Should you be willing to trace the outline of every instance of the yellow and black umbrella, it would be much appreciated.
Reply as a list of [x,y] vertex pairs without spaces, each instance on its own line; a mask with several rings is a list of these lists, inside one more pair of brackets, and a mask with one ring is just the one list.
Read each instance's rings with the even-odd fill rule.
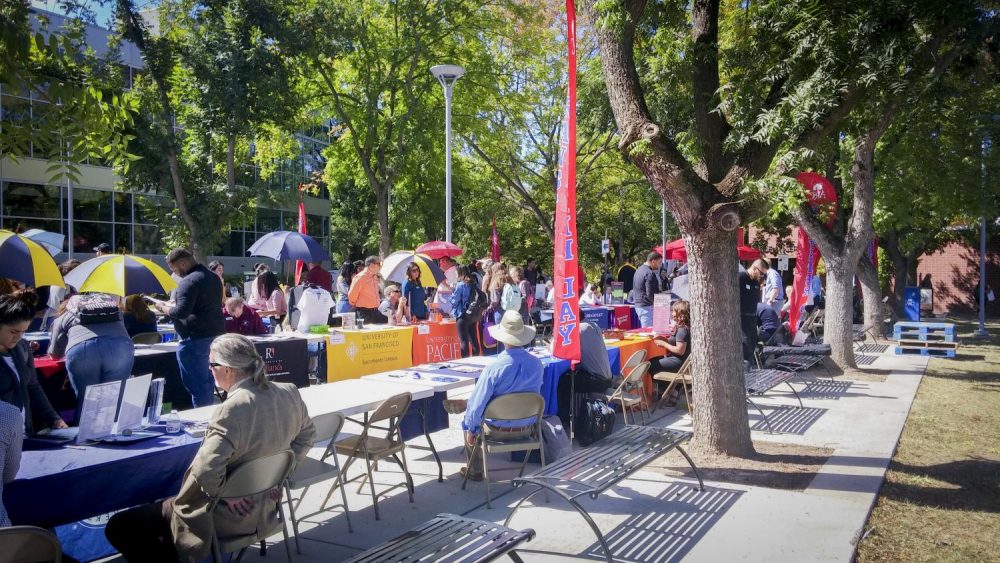
[[165,270],[149,260],[129,255],[105,255],[88,260],[79,265],[66,276],[66,282],[82,293],[96,292],[122,296],[137,294],[167,294],[175,288],[177,284]]
[[406,279],[406,270],[410,263],[416,263],[420,269],[422,285],[435,287],[445,280],[444,273],[435,261],[426,255],[410,251],[397,251],[386,257],[383,261],[380,273],[385,280],[402,284]]
[[16,280],[30,287],[55,286],[64,287],[64,281],[53,258],[46,249],[31,240],[7,230],[0,230],[0,277]]

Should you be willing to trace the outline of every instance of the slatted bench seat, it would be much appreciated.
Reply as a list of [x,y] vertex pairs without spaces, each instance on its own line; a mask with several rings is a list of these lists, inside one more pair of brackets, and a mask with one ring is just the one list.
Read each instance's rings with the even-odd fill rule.
[[774,433],[769,420],[762,410],[751,398],[751,396],[760,396],[781,384],[786,384],[798,400],[801,408],[805,408],[798,394],[788,381],[795,375],[793,372],[771,369],[756,369],[747,371],[744,375],[745,381],[745,388],[747,396],[746,401],[760,413],[770,433]]
[[689,463],[699,482],[698,491],[703,490],[703,481],[693,461],[680,445],[693,437],[691,432],[641,426],[629,426],[536,471],[530,475],[513,479],[514,488],[532,484],[537,488],[517,502],[504,524],[508,525],[519,507],[539,492],[552,492],[567,501],[586,521],[599,540],[608,562],[613,562],[612,553],[602,533],[594,521],[576,499],[587,496],[594,500],[604,491],[620,482],[666,452],[676,449]]
[[519,545],[534,538],[534,530],[517,531],[495,523],[444,513],[397,537],[349,559],[349,563],[401,562],[472,563],[491,561],[506,555],[516,562],[522,561],[514,550]]

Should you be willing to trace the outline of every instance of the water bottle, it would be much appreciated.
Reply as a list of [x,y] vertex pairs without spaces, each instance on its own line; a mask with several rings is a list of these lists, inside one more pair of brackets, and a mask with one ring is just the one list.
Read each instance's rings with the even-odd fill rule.
[[165,420],[166,432],[170,434],[175,434],[181,432],[181,421],[177,410],[173,409],[164,419]]

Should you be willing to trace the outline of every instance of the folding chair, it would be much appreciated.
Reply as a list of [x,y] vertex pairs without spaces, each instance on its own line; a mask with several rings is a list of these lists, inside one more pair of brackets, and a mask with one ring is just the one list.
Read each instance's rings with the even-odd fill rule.
[[[411,393],[407,392],[389,398],[382,402],[365,421],[361,435],[346,438],[335,443],[336,452],[348,457],[341,471],[344,475],[355,460],[364,459],[366,466],[366,473],[346,481],[340,479],[340,486],[358,479],[362,479],[360,490],[364,485],[364,480],[368,481],[376,518],[380,520],[378,504],[378,496],[383,496],[393,489],[405,486],[409,496],[409,502],[413,502],[414,485],[406,464],[405,453],[405,443],[400,435],[399,423],[406,414],[412,401]],[[373,466],[383,459],[390,459],[402,468],[406,482],[390,486],[379,495],[376,494],[373,476]],[[387,430],[384,438],[371,435],[373,430]],[[388,428],[380,428],[373,425],[388,420]],[[328,494],[328,498],[337,485],[336,483]]]
[[43,561],[60,563],[62,559],[62,552],[61,545],[56,535],[45,529],[32,526],[15,526],[11,527],[0,528],[0,552],[4,561]]
[[[346,495],[341,482],[342,475],[335,449],[335,441],[343,427],[345,419],[341,413],[329,413],[312,418],[316,432],[315,443],[330,441],[320,460],[308,457],[302,460],[285,482],[289,512],[296,544],[296,552],[301,554],[298,534],[298,522],[295,511],[305,497],[309,486],[331,479],[335,480],[321,507],[320,512],[326,509],[326,505],[335,488],[340,487],[343,504],[331,507],[343,506],[349,532],[353,532]],[[293,504],[292,490],[303,489],[302,496]],[[333,464],[326,463],[327,458],[332,458]]]
[[[531,451],[539,449],[542,465],[545,466],[545,455],[542,440],[541,423],[544,412],[544,399],[538,393],[514,393],[499,396],[491,400],[484,410],[483,421],[470,457],[474,459],[477,454],[482,456],[482,461],[488,508],[492,509],[487,454],[494,452],[504,452],[525,451],[524,456],[518,477],[522,477]],[[495,422],[524,420],[532,417],[536,420],[531,425],[530,435],[526,437],[508,438],[496,430]],[[465,490],[470,471],[466,471],[462,486]]]
[[[210,512],[214,513],[219,501],[264,495],[273,489],[280,489],[296,463],[294,453],[289,449],[272,455],[248,461],[235,468],[227,477],[224,485],[211,503]],[[217,528],[214,528],[211,540],[212,556],[215,563],[223,563],[222,554],[238,552],[236,562],[240,561],[248,547],[259,542],[263,544],[266,538],[277,530],[256,530],[252,533],[243,535],[221,537],[217,536]],[[282,506],[280,499],[276,503],[276,510],[284,540],[285,549],[289,562],[293,561]]]
[[614,392],[607,396],[608,403],[618,402],[622,407],[625,424],[628,425],[628,409],[641,405],[640,418],[644,426],[646,422],[645,413],[648,409],[643,388],[643,377],[649,370],[650,362],[643,362],[626,372],[623,369],[623,379]]
[[668,382],[668,386],[661,395],[659,400],[653,409],[654,412],[667,400],[671,392],[678,384],[683,390],[685,398],[692,416],[694,407],[688,394],[687,387],[694,384],[691,373],[691,359],[689,355],[676,373],[664,372],[658,373],[653,375],[653,379],[659,381]]

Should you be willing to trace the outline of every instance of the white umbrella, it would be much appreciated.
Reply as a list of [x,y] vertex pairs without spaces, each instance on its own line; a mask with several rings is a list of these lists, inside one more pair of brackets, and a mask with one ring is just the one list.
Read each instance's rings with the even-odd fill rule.
[[62,252],[65,240],[65,235],[60,234],[39,229],[30,229],[21,234],[26,238],[30,239],[40,245],[53,256]]

